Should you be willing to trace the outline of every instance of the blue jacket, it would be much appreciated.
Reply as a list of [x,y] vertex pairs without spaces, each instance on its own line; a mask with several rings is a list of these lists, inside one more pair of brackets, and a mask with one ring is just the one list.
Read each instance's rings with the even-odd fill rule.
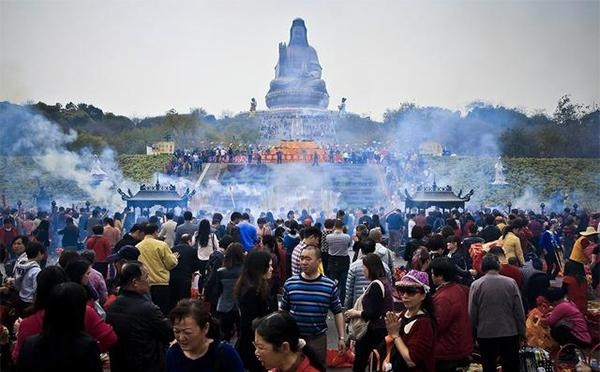
[[539,243],[541,249],[545,251],[550,254],[554,253],[559,241],[558,234],[555,232],[551,232],[550,230],[546,230],[540,237]]
[[242,221],[236,226],[239,228],[240,238],[245,251],[251,251],[255,246],[255,244],[258,240],[257,230],[255,226],[246,221]]

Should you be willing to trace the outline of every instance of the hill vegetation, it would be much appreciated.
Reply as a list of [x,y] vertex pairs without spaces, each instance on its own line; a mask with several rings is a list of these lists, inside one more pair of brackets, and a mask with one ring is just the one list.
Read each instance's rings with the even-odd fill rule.
[[494,206],[506,206],[509,201],[516,207],[533,209],[539,211],[542,201],[549,208],[553,198],[555,203],[560,203],[564,197],[568,206],[578,202],[579,206],[592,210],[598,210],[600,206],[600,165],[597,160],[589,159],[545,158],[503,158],[504,172],[508,185],[490,185],[494,179],[496,158],[454,157],[432,157],[427,160],[430,169],[436,177],[438,186],[451,185],[456,193],[462,188],[463,194],[474,188],[475,193],[471,199],[475,205]]

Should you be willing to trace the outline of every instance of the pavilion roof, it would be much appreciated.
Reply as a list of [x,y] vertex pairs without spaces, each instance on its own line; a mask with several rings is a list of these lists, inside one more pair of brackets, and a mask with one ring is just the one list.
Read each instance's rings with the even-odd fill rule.
[[466,195],[462,195],[463,191],[461,189],[458,194],[454,193],[450,185],[443,187],[438,187],[434,181],[433,185],[430,187],[419,187],[414,195],[410,195],[406,189],[404,190],[405,196],[405,206],[408,208],[428,208],[434,206],[445,208],[464,208],[464,203],[469,201],[475,190],[470,190]]
[[164,186],[160,186],[158,179],[154,186],[150,186],[143,184],[140,185],[140,190],[134,195],[129,188],[125,194],[121,189],[117,189],[122,199],[127,202],[128,206],[142,206],[163,205],[169,207],[176,205],[181,206],[187,205],[188,201],[195,194],[195,190],[190,191],[188,187],[183,195],[178,194],[174,185]]

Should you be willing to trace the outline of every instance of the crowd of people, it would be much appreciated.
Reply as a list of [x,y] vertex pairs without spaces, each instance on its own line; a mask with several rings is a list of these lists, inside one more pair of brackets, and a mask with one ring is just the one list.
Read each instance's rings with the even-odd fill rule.
[[[378,145],[350,145],[326,144],[321,147],[323,152],[326,156],[325,160],[320,158],[314,152],[302,151],[300,158],[303,162],[318,165],[323,161],[334,164],[380,164],[385,166],[386,183],[390,186],[398,184],[400,180],[413,184],[418,184],[427,176],[424,158],[414,151],[400,152],[389,150],[388,146]],[[182,177],[200,173],[205,163],[258,164],[270,161],[265,155],[271,153],[275,154],[274,162],[278,164],[283,163],[283,152],[279,147],[245,146],[238,144],[231,144],[227,146],[219,145],[185,150],[177,149],[168,160],[164,170],[166,174]]]
[[[598,246],[599,215],[567,210],[545,216],[514,210],[506,216],[498,211],[403,213],[399,210],[315,211],[269,211],[253,216],[250,210],[231,213],[226,220],[221,213],[192,214],[189,210],[177,217],[170,212],[134,218],[97,209],[55,208],[49,215],[4,211],[0,233],[2,279],[0,317],[6,336],[2,343],[2,369],[24,371],[281,371],[326,371],[328,338],[335,337],[339,356],[354,351],[353,370],[430,371],[454,371],[479,361],[484,371],[496,371],[497,363],[506,371],[518,371],[523,358],[521,346],[529,337],[526,319],[535,311],[552,344],[548,351],[556,354],[559,346],[574,344],[585,350],[598,341],[597,322],[587,300],[599,296],[600,253]],[[568,349],[555,356],[565,362],[578,358],[577,349]]]

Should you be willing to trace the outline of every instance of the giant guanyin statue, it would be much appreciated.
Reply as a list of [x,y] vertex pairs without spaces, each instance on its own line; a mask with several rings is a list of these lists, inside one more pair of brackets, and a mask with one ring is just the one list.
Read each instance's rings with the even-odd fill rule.
[[321,69],[315,49],[308,44],[306,26],[302,19],[298,18],[293,21],[290,31],[290,39],[288,45],[283,42],[279,44],[279,56],[275,71],[275,78],[271,81],[269,91],[266,96],[266,104],[269,109],[290,107],[328,108],[329,98],[324,80],[321,79]]

